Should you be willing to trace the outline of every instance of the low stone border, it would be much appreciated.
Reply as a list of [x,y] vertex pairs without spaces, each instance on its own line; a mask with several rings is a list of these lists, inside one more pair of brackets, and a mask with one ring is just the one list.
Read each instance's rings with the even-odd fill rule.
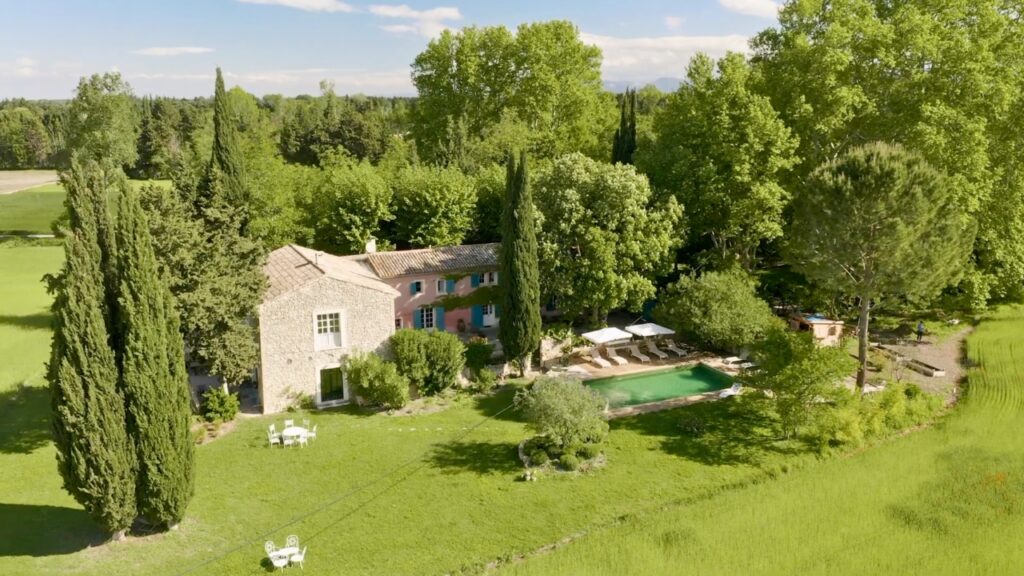
[[711,400],[717,400],[721,390],[717,390],[701,394],[674,398],[662,401],[640,404],[614,409],[607,410],[607,417],[609,420],[619,418],[627,417],[681,407]]

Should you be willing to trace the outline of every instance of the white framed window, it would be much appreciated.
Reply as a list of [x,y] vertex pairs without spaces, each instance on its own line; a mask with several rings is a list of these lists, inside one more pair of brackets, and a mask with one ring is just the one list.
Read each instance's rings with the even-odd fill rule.
[[436,282],[436,294],[441,295],[448,294],[448,284],[447,280],[443,279],[437,279]]
[[317,373],[317,384],[316,403],[318,407],[327,407],[342,404],[349,401],[349,394],[347,382],[347,375],[343,368],[340,364],[330,364],[320,367]]
[[480,283],[481,286],[489,286],[498,284],[498,272],[491,271],[493,272],[486,272],[479,275]]
[[314,322],[315,326],[315,350],[321,350],[343,347],[342,323],[342,316],[341,312],[316,313]]
[[434,308],[430,307],[422,307],[417,310],[417,313],[419,317],[419,327],[422,329],[435,329],[435,323]]

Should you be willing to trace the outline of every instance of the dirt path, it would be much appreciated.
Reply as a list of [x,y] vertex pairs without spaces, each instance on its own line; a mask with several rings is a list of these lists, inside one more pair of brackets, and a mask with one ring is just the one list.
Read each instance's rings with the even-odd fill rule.
[[942,377],[929,377],[908,369],[904,369],[901,378],[916,383],[926,391],[943,394],[948,397],[955,395],[964,372],[962,361],[963,341],[973,329],[966,327],[953,334],[936,342],[926,337],[920,345],[911,339],[899,345],[889,345],[892,349],[906,356],[943,369],[946,374]]
[[52,170],[19,170],[17,171],[0,171],[0,195],[9,194],[22,190],[58,181],[58,176],[56,172]]

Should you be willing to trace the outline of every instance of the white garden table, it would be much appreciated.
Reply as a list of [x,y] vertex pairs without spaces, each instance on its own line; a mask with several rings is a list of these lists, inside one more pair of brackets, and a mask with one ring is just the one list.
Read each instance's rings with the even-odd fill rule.
[[278,557],[289,558],[300,551],[298,547],[286,547],[275,550],[270,556],[273,558]]
[[305,438],[309,432],[306,428],[299,426],[289,426],[291,427],[284,428],[281,433],[283,438],[289,438],[294,439]]

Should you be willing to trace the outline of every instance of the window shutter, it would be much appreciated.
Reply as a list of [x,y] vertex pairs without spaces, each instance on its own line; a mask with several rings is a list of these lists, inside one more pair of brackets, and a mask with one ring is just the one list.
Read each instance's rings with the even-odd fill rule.
[[422,329],[422,316],[421,311],[418,309],[413,312],[413,320],[415,329]]
[[500,318],[500,308],[499,306],[495,304],[494,307],[494,312],[495,318]]
[[417,293],[416,288],[416,283],[414,282],[410,284],[409,292],[410,290],[410,295],[414,295]]
[[456,291],[455,290],[456,281],[450,279],[446,281],[446,289],[447,293],[452,294]]
[[473,305],[471,308],[471,324],[477,328],[482,327],[483,323],[483,307],[480,305]]
[[480,276],[476,274],[472,274],[474,275],[471,275],[471,287],[476,288],[479,286],[480,282]]
[[440,331],[444,331],[446,329],[445,324],[445,309],[442,307],[435,307],[434,310],[434,314],[435,328]]

